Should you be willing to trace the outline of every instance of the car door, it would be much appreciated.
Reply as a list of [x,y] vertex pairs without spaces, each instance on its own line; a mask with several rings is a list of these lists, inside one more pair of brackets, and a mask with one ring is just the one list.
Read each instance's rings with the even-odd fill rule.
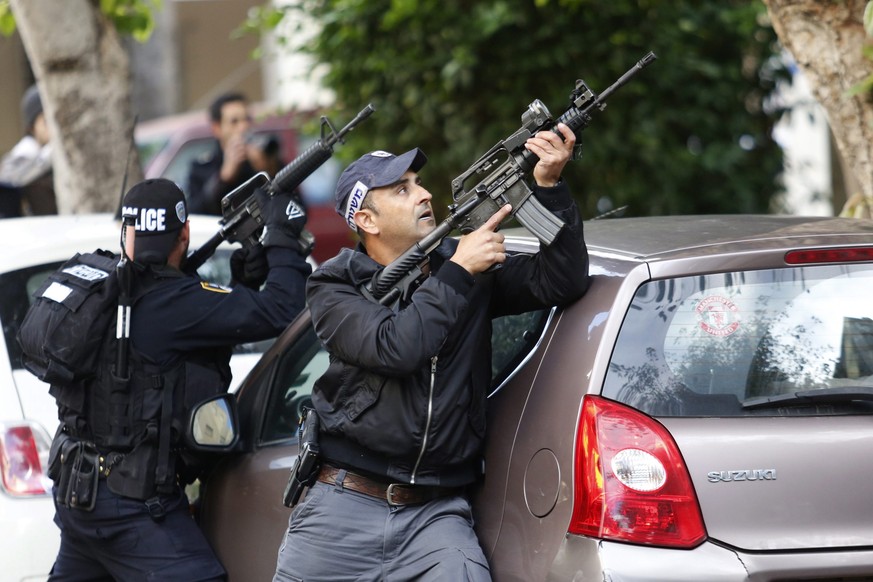
[[328,357],[314,333],[308,311],[304,311],[264,355],[238,391],[238,406],[241,435],[240,451],[226,455],[206,480],[200,503],[200,523],[232,580],[270,580],[274,574],[277,554],[291,511],[283,505],[282,499],[290,468],[298,450],[297,427],[302,408],[308,404],[314,382],[327,369]]
[[[291,464],[298,452],[297,426],[303,407],[309,405],[313,384],[328,368],[328,355],[314,333],[308,311],[304,311],[267,352],[240,388],[237,395],[241,435],[240,451],[226,456],[209,476],[202,491],[199,516],[201,525],[232,580],[269,580],[274,574],[278,550],[286,529],[291,511],[281,503]],[[496,390],[527,362],[526,357],[539,342],[550,318],[551,310],[545,310],[503,317],[494,321],[492,335],[492,386]]]

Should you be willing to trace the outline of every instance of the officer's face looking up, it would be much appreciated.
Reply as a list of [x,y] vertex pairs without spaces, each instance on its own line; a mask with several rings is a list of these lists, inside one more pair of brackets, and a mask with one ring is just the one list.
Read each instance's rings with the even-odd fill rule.
[[419,175],[412,171],[406,171],[398,182],[385,187],[371,189],[367,194],[361,209],[355,213],[354,219],[360,233],[368,240],[378,239],[379,244],[399,255],[436,228],[436,224],[431,204],[432,196],[422,185]]

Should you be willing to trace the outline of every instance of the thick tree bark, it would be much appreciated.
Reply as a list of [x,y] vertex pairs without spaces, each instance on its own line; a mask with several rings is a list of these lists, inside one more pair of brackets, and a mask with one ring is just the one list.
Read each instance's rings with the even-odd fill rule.
[[809,81],[815,98],[824,107],[839,150],[859,187],[860,192],[849,193],[850,197],[873,200],[873,104],[870,93],[848,96],[849,90],[873,72],[873,63],[862,55],[862,49],[868,40],[863,25],[863,15],[867,0],[763,0],[766,5],[774,28],[783,46],[790,52]]
[[[38,83],[45,113],[52,136],[56,196],[60,213],[78,213],[116,210],[119,205],[123,178],[128,162],[133,131],[131,99],[131,75],[128,57],[113,24],[100,12],[97,0],[11,0],[11,5],[23,43]],[[130,157],[128,186],[143,177],[135,150]]]

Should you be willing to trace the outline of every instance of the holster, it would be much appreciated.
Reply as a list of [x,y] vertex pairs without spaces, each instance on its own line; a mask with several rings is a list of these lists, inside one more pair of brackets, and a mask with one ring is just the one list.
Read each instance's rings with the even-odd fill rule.
[[55,500],[61,506],[90,512],[95,507],[99,474],[99,452],[93,443],[74,439],[60,429],[54,439],[50,450],[48,474],[55,484]]
[[283,504],[287,507],[294,507],[298,502],[304,489],[313,485],[317,478],[321,465],[318,442],[318,418],[314,409],[306,408],[301,416],[299,428],[299,452],[292,466],[283,497]]

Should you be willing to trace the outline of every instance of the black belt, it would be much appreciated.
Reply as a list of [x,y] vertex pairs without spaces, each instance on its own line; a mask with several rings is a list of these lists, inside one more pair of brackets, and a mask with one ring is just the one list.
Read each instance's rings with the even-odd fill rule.
[[[340,485],[344,488],[387,501],[392,506],[420,504],[442,497],[460,494],[464,489],[458,487],[424,486],[399,483],[387,483],[358,474],[346,471],[343,479]],[[334,485],[341,469],[324,464],[318,475],[318,481]]]
[[125,457],[123,453],[109,451],[111,452],[101,452],[98,457],[99,464],[98,468],[99,478],[104,479],[108,477],[113,467]]

